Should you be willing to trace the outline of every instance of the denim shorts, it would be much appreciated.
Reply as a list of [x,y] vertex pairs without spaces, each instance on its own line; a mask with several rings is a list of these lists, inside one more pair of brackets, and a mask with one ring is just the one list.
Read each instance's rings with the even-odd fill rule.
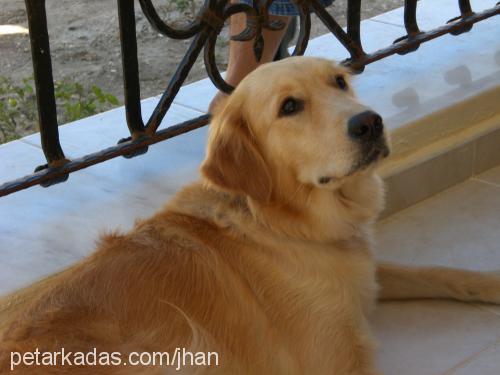
[[[299,15],[298,11],[296,7],[291,0],[275,0],[269,8],[269,14],[273,15],[284,16],[295,16]],[[326,7],[332,4],[334,0],[319,0],[325,8]],[[238,2],[243,3],[250,5],[253,5],[253,0],[238,0]]]

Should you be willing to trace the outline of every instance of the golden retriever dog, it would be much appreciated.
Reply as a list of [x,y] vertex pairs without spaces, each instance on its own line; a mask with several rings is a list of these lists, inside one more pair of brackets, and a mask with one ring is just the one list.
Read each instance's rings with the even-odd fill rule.
[[[377,299],[448,298],[464,301],[500,303],[500,277],[494,274],[431,267],[414,268],[376,263],[372,252],[372,226],[383,206],[383,184],[373,167],[390,152],[382,117],[358,102],[350,86],[348,71],[327,60],[299,57],[264,65],[246,77],[213,116],[207,150],[199,181],[184,188],[151,218],[139,221],[129,233],[113,233],[102,238],[95,253],[71,268],[3,299],[0,315],[0,373],[41,374],[143,374],[368,375],[379,374],[374,366],[374,345],[367,319]],[[217,353],[217,363],[193,362],[191,357],[177,368],[170,363],[144,363],[140,366],[70,362],[34,365],[36,355],[60,353],[62,349],[72,353],[119,353],[124,360],[132,353]]]

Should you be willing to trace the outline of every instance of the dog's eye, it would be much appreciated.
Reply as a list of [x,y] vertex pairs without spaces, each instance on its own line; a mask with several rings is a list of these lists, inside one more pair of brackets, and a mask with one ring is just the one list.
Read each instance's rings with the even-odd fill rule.
[[344,77],[342,75],[338,75],[336,76],[335,77],[335,83],[338,88],[344,91],[346,91],[348,88],[347,82],[346,82]]
[[293,115],[299,112],[303,109],[303,101],[294,98],[288,97],[290,98],[286,98],[282,104],[280,109],[279,116],[288,116]]

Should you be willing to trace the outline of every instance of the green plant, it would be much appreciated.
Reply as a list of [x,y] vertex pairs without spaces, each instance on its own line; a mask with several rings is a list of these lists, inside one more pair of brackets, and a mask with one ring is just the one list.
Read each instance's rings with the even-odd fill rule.
[[88,88],[77,82],[71,82],[67,80],[63,80],[55,83],[55,95],[58,106],[65,110],[61,113],[63,122],[68,122],[75,121],[81,118],[87,117],[107,109],[110,105],[115,106],[119,105],[117,98],[111,94],[105,92],[100,88],[94,85]]
[[[22,84],[15,84],[11,79],[0,76],[0,143],[7,142],[36,131],[37,116],[36,99],[33,87],[33,78],[26,78],[22,80]],[[55,94],[57,105],[59,123],[63,124],[104,111],[119,104],[118,98],[94,85],[87,87],[77,82],[73,82],[68,79],[55,82]]]
[[10,79],[0,76],[0,143],[8,142],[20,137],[19,133],[23,133],[35,124],[36,120],[36,105],[34,91],[29,78],[23,79],[21,85],[15,85]]

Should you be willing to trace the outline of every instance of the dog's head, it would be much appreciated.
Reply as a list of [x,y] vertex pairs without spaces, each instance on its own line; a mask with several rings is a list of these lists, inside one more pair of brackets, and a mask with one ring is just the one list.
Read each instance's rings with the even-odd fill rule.
[[336,189],[353,176],[371,169],[376,162],[389,154],[388,142],[382,119],[378,114],[358,102],[351,87],[348,71],[330,61],[315,58],[297,57],[262,66],[247,76],[221,107],[216,111],[211,124],[211,131],[206,158],[202,166],[202,174],[215,185],[230,191],[242,192],[258,201],[268,201],[272,197],[273,189],[279,189],[282,182],[302,184],[319,189]]

